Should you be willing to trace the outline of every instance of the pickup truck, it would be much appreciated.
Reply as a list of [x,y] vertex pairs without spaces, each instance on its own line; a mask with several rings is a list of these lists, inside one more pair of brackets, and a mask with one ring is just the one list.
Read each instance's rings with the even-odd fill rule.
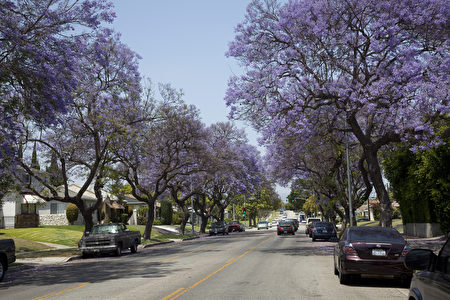
[[123,249],[130,249],[131,253],[137,253],[137,247],[141,242],[141,236],[139,231],[130,231],[124,224],[116,223],[112,224],[103,224],[94,226],[91,232],[86,232],[80,240],[78,246],[82,253],[83,257],[86,257],[90,254],[109,252],[113,253],[117,256],[121,256]]
[[8,265],[16,260],[15,251],[15,244],[13,239],[0,239],[0,281],[2,281],[8,268]]

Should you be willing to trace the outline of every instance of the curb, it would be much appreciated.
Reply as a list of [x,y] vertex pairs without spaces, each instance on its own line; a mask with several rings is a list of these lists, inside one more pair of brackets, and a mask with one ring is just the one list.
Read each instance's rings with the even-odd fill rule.
[[161,242],[150,244],[143,246],[143,248],[147,248],[159,245],[165,244],[174,243],[174,241],[169,241],[165,242]]
[[192,240],[200,238],[200,236],[197,236],[193,237],[182,239],[182,241],[185,241]]

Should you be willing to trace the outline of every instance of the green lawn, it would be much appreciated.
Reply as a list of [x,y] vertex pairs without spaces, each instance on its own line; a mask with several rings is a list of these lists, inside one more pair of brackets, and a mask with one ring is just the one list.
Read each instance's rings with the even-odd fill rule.
[[[4,239],[11,238],[15,241],[17,253],[32,252],[38,252],[34,254],[30,254],[30,253],[18,255],[18,257],[30,257],[38,255],[43,256],[56,256],[54,255],[64,256],[67,251],[71,252],[78,251],[73,249],[69,250],[56,250],[49,246],[39,243],[40,242],[56,244],[77,248],[77,245],[83,233],[84,229],[84,225],[72,225],[68,226],[42,226],[35,228],[26,228],[0,229],[0,239]],[[172,239],[179,239],[191,237],[191,235],[182,235],[161,233],[153,228],[150,241],[142,241],[146,244],[169,241]],[[140,231],[142,236],[145,229],[145,225],[129,225],[128,228],[134,231]]]
[[[401,233],[403,233],[403,224],[401,219],[393,219],[392,222],[392,227],[396,229]],[[378,226],[379,222],[378,220],[374,221],[365,221],[357,222],[357,225],[360,226]]]

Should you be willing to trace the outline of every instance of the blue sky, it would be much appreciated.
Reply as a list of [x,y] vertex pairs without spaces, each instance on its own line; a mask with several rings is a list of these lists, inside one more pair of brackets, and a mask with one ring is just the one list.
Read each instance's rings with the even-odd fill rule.
[[[155,83],[170,83],[173,87],[183,90],[185,103],[193,104],[199,109],[203,122],[207,125],[220,121],[226,121],[229,110],[225,105],[224,98],[228,79],[231,75],[242,73],[241,69],[234,59],[225,57],[229,42],[235,38],[234,30],[238,23],[243,21],[247,5],[252,1],[248,0],[228,0],[224,1],[206,0],[163,0],[113,0],[117,17],[113,25],[114,30],[121,33],[123,42],[142,57],[140,64],[141,75],[149,78]],[[245,127],[250,143],[256,145],[257,134],[243,123],[239,121],[238,126]],[[288,192],[288,189],[278,188],[279,195],[284,199]]]

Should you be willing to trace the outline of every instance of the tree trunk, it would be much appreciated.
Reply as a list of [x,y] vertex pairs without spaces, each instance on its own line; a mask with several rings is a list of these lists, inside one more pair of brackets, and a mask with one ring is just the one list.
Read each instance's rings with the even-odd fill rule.
[[180,228],[183,235],[185,234],[185,230],[186,224],[190,217],[189,209],[186,206],[182,208],[183,210],[183,217],[181,225],[181,228]]
[[199,216],[201,217],[202,223],[200,228],[200,232],[203,233],[205,233],[207,224],[208,222],[208,216],[203,215]]
[[380,168],[376,152],[369,149],[365,150],[365,154],[368,165],[368,171],[372,182],[377,194],[377,196],[380,202],[380,221],[379,225],[383,227],[392,227],[392,207],[389,195],[384,185]]
[[84,220],[85,226],[85,230],[84,232],[92,231],[93,225],[93,219],[92,215],[89,210],[87,210],[83,207],[81,210],[79,206],[78,208],[79,208]]
[[154,220],[154,201],[150,201],[147,203],[149,208],[147,214],[147,221],[144,233],[144,237],[142,237],[146,240],[150,240],[153,222]]

